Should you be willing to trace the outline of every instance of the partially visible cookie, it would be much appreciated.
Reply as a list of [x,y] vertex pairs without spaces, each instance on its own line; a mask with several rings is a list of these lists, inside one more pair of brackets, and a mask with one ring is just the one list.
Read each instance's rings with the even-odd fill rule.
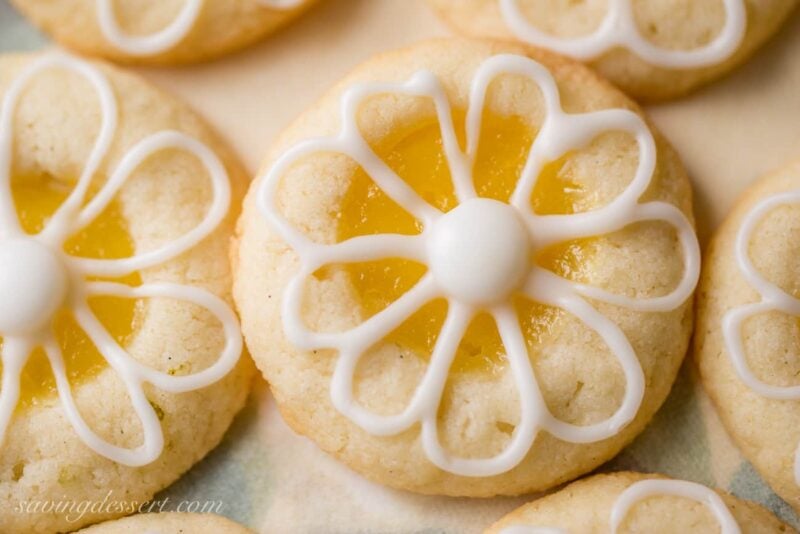
[[649,475],[631,472],[620,472],[606,475],[597,475],[571,484],[560,491],[527,504],[510,513],[486,530],[485,534],[558,534],[609,533],[675,534],[679,533],[708,534],[771,534],[796,532],[761,506],[751,502],[738,499],[724,492],[715,491],[696,483],[669,479],[660,475]]
[[427,0],[436,12],[458,31],[471,36],[511,39],[546,48],[588,63],[634,98],[651,101],[678,97],[722,75],[743,62],[776,31],[797,4],[796,0],[651,0],[644,2],[625,0],[593,1],[539,0]]
[[88,55],[98,56],[124,63],[168,65],[203,61],[217,57],[249,45],[286,24],[308,8],[315,0],[27,0],[12,0],[13,4],[35,24],[63,45]]
[[758,181],[744,192],[737,204],[715,235],[708,249],[697,303],[698,325],[695,337],[695,353],[704,386],[715,403],[723,421],[742,451],[777,493],[796,509],[800,511],[800,463],[798,453],[800,442],[800,331],[800,264],[797,260],[800,252],[800,162],[796,162]]
[[118,520],[110,521],[89,527],[80,531],[81,534],[252,534],[252,531],[219,515],[186,513],[165,512],[163,513],[144,513]]
[[[244,402],[252,379],[252,363],[242,356],[242,340],[236,316],[230,305],[231,273],[227,253],[246,173],[229,150],[195,113],[130,73],[60,53],[0,55],[0,319],[2,382],[0,389],[0,532],[46,533],[76,529],[85,524],[128,514],[176,479],[217,445]],[[75,507],[90,508],[77,522],[68,519]]]

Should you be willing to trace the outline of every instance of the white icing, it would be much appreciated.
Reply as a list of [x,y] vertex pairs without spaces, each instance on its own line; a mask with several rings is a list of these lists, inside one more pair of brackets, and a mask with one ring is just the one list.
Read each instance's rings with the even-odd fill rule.
[[[644,393],[644,375],[632,347],[618,326],[595,310],[585,297],[643,312],[658,312],[676,309],[691,296],[699,275],[699,248],[691,223],[677,207],[658,201],[639,203],[638,199],[650,185],[656,162],[656,147],[651,133],[641,118],[631,111],[616,109],[583,114],[567,114],[561,108],[558,88],[547,69],[529,58],[502,54],[486,60],[474,75],[466,121],[467,147],[463,153],[456,137],[449,100],[439,80],[431,72],[420,71],[405,83],[370,83],[351,86],[341,98],[342,129],[336,137],[305,140],[284,153],[262,178],[257,203],[270,225],[298,254],[301,266],[286,288],[282,304],[283,327],[289,340],[301,350],[336,349],[339,354],[331,385],[331,398],[338,411],[373,435],[395,435],[420,423],[423,447],[429,459],[443,470],[466,476],[491,476],[513,469],[527,454],[540,428],[565,441],[587,444],[614,436],[636,416]],[[520,290],[533,300],[571,312],[604,340],[621,365],[627,384],[621,406],[609,419],[587,426],[577,426],[556,419],[547,408],[537,384],[513,302],[499,293],[515,287],[495,282],[503,269],[515,276],[515,252],[490,248],[504,258],[502,266],[491,267],[484,273],[472,266],[468,268],[478,289],[471,293],[457,274],[448,293],[436,271],[454,274],[456,267],[446,264],[432,249],[431,242],[464,242],[457,225],[449,225],[456,234],[446,238],[435,235],[447,218],[457,218],[456,212],[445,214],[423,200],[374,153],[358,131],[355,113],[363,100],[375,94],[394,93],[430,98],[435,104],[445,152],[461,210],[477,201],[472,176],[487,88],[501,74],[519,74],[535,82],[542,91],[547,113],[508,207],[528,230],[527,240],[531,253],[558,242],[611,233],[639,221],[663,221],[676,228],[684,256],[685,272],[677,288],[665,296],[643,299],[615,295],[601,289],[576,283],[537,266],[528,266]],[[384,234],[356,237],[334,245],[315,244],[283,218],[275,203],[280,177],[298,160],[318,152],[344,153],[358,163],[383,192],[423,223],[423,233],[415,236]],[[449,369],[461,339],[471,319],[481,310],[492,314],[504,345],[521,402],[521,417],[506,448],[495,457],[482,459],[456,458],[444,450],[438,439],[437,415]],[[324,265],[366,261],[384,258],[407,258],[427,265],[431,269],[415,286],[387,308],[351,330],[339,333],[309,332],[300,316],[304,280]],[[626,131],[636,138],[639,149],[638,169],[630,185],[608,205],[589,212],[567,215],[538,215],[531,210],[529,199],[543,166],[588,143],[605,131]],[[355,369],[362,355],[426,303],[441,296],[448,300],[448,312],[425,374],[405,411],[395,415],[378,415],[359,406],[351,396]],[[486,222],[496,227],[515,227],[496,212]],[[512,247],[522,238],[503,235],[499,246]],[[473,252],[452,250],[461,258],[476,258]],[[499,292],[493,296],[484,294],[492,286]],[[492,300],[492,305],[475,304]]]
[[682,69],[697,68],[719,64],[733,55],[740,46],[744,38],[747,25],[747,13],[743,0],[723,0],[726,16],[725,24],[719,34],[708,44],[693,50],[671,50],[658,47],[641,34],[635,18],[631,0],[609,0],[608,13],[596,31],[586,36],[569,38],[557,37],[533,26],[519,9],[519,0],[499,0],[501,12],[505,22],[518,38],[531,44],[547,48],[582,61],[593,60],[616,48],[625,48],[650,64],[666,68]]
[[[758,225],[772,210],[781,206],[800,204],[800,189],[776,194],[765,198],[756,204],[745,216],[738,232],[735,245],[735,256],[737,264],[747,283],[757,291],[761,301],[734,307],[723,316],[722,331],[729,357],[739,378],[751,389],[764,397],[781,400],[800,400],[800,386],[777,386],[768,384],[757,378],[750,368],[745,353],[741,331],[743,322],[753,316],[774,311],[796,316],[800,316],[800,300],[785,291],[765,278],[752,263],[749,253],[749,247],[752,236]],[[800,448],[798,448],[795,458],[794,468],[795,480],[800,485]]]
[[186,0],[175,20],[163,29],[150,35],[133,36],[125,34],[119,26],[114,11],[112,0],[96,0],[97,17],[100,28],[105,38],[120,50],[135,56],[151,56],[169,50],[182,41],[192,29],[198,17],[203,4],[203,0]]
[[0,332],[15,336],[23,336],[35,334],[47,325],[53,315],[62,305],[66,297],[69,282],[67,270],[60,257],[46,246],[33,239],[22,238],[0,239],[0,303],[5,304],[0,307]]
[[[236,316],[225,302],[205,290],[176,284],[148,283],[133,287],[119,283],[96,281],[98,277],[120,276],[167,262],[196,245],[213,231],[225,217],[230,203],[230,186],[224,166],[207,146],[178,131],[162,131],[141,140],[127,152],[94,197],[85,202],[90,185],[108,151],[116,132],[117,106],[113,90],[101,72],[86,62],[60,53],[43,56],[29,64],[5,91],[0,112],[0,295],[11,296],[0,300],[0,335],[3,339],[2,354],[2,386],[0,390],[0,443],[4,437],[20,394],[20,374],[33,348],[43,347],[53,370],[60,399],[66,416],[82,441],[97,453],[124,465],[139,466],[150,463],[159,457],[163,449],[163,432],[158,418],[143,389],[145,382],[167,392],[180,393],[200,389],[221,379],[235,366],[241,354],[242,341]],[[12,198],[10,180],[15,110],[25,87],[37,74],[50,69],[65,69],[85,78],[95,90],[101,107],[101,128],[85,166],[73,190],[38,235],[28,235],[21,228]],[[140,163],[156,152],[176,148],[191,153],[204,165],[212,181],[213,200],[202,222],[181,237],[152,251],[139,253],[130,258],[107,260],[74,257],[64,252],[64,243],[99,216]],[[184,376],[174,376],[151,369],[137,361],[107,332],[88,305],[88,299],[100,295],[137,299],[168,298],[189,302],[206,309],[220,321],[224,332],[225,344],[217,361],[205,370]],[[124,384],[143,429],[144,444],[132,449],[114,446],[93,432],[83,418],[74,402],[61,351],[52,328],[53,314],[61,307],[67,308]]]
[[[702,485],[686,481],[659,479],[648,479],[634,483],[625,489],[614,502],[610,516],[610,526],[611,534],[616,534],[630,510],[637,503],[652,497],[673,496],[694,500],[707,506],[719,523],[722,534],[740,534],[740,528],[724,502],[716,492]],[[499,534],[569,534],[566,530],[558,528],[521,525],[512,525],[501,530]]]
[[636,503],[652,497],[665,496],[675,496],[693,500],[706,505],[719,522],[721,534],[737,534],[741,532],[739,526],[720,496],[714,491],[702,485],[688,481],[657,479],[649,479],[634,483],[623,491],[614,504],[611,514],[611,531],[615,534],[618,530],[628,512]]
[[[96,0],[97,19],[102,33],[108,41],[119,49],[133,56],[152,56],[170,50],[181,42],[189,33],[197,22],[204,0],[186,0],[176,18],[166,27],[152,34],[137,36],[128,35],[120,28],[114,12],[113,0]],[[307,0],[255,0],[259,5],[278,10],[287,10],[296,8]]]
[[515,209],[507,204],[492,199],[477,198],[466,201],[438,219],[432,227],[427,253],[430,260],[430,269],[436,282],[450,298],[476,305],[490,305],[507,299],[513,290],[518,289],[524,281],[530,259],[530,246],[527,228]]

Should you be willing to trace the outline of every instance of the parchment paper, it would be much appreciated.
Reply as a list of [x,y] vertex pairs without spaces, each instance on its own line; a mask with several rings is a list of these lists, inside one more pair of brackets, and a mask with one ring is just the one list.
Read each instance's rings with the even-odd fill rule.
[[[222,513],[262,533],[463,533],[477,532],[531,497],[483,499],[428,498],[388,489],[368,482],[319,451],[313,443],[292,433],[282,422],[263,382],[259,380],[248,406],[238,418],[221,446],[159,497],[180,500],[223,501]],[[156,84],[184,98],[224,135],[253,173],[263,153],[280,130],[353,66],[375,53],[409,44],[421,39],[449,34],[421,0],[324,0],[294,24],[244,52],[204,65],[172,69],[137,69]],[[800,23],[799,13],[767,47],[731,76],[688,98],[647,109],[657,125],[678,149],[692,177],[696,195],[695,207],[701,239],[704,243],[745,186],[760,175],[800,155]],[[789,507],[773,494],[730,442],[687,361],[669,399],[645,433],[602,470],[629,469],[658,472],[724,488],[741,497],[761,502],[797,528],[800,523]],[[48,45],[40,36],[0,0],[0,51],[34,49]]]

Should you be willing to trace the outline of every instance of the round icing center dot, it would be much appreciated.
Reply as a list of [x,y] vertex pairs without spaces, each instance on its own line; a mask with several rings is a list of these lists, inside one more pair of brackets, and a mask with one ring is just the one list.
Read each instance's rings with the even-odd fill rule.
[[55,313],[62,305],[66,296],[68,287],[68,276],[64,264],[49,248],[32,239],[11,239],[0,242],[0,335],[23,336],[37,333],[49,323]]
[[429,244],[430,269],[440,287],[451,297],[466,303],[477,305],[489,305],[503,300],[524,281],[530,265],[530,242],[527,228],[515,209],[507,204],[495,200],[479,198],[466,201],[441,217],[435,224]]

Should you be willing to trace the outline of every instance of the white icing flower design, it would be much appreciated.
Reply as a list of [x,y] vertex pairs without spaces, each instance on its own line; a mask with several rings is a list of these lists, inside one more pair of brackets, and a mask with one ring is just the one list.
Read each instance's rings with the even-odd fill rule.
[[723,0],[726,17],[724,28],[710,43],[696,50],[670,50],[656,46],[641,34],[636,21],[631,0],[610,0],[606,17],[595,32],[585,36],[567,38],[554,36],[532,25],[520,10],[518,0],[498,0],[503,18],[508,26],[518,38],[531,44],[551,49],[557,52],[583,61],[595,59],[615,48],[625,48],[651,64],[667,68],[696,68],[718,64],[731,56],[739,47],[745,35],[747,24],[747,13],[743,0]]
[[[178,131],[161,131],[141,140],[128,151],[96,194],[86,203],[88,189],[114,138],[118,113],[114,92],[101,72],[86,62],[58,53],[39,58],[28,65],[6,90],[0,111],[0,336],[2,340],[2,384],[0,388],[0,443],[4,437],[20,395],[20,375],[32,350],[38,346],[44,349],[55,377],[58,393],[65,415],[82,441],[97,453],[124,465],[135,466],[146,465],[159,457],[163,448],[163,432],[158,418],[143,389],[144,382],[165,391],[178,393],[196,390],[216,382],[234,367],[240,356],[242,343],[237,319],[227,304],[209,292],[197,288],[169,283],[144,283],[136,287],[96,279],[123,276],[167,262],[191,248],[211,233],[225,217],[230,203],[230,188],[226,170],[213,152],[200,142]],[[66,69],[83,77],[96,91],[102,114],[101,128],[84,168],[73,190],[38,235],[27,234],[21,227],[12,198],[10,180],[15,109],[26,86],[37,74],[48,69]],[[213,187],[213,200],[202,222],[178,239],[154,249],[121,259],[95,259],[75,257],[64,252],[64,243],[100,215],[139,164],[153,154],[166,149],[184,150],[198,158],[208,171]],[[193,303],[207,310],[222,323],[225,335],[225,344],[217,361],[205,370],[189,375],[175,376],[152,369],[138,362],[106,331],[89,306],[88,299],[101,295],[136,299],[167,298]],[[70,310],[76,321],[123,382],[143,429],[144,439],[141,446],[131,449],[115,446],[97,435],[84,420],[76,406],[66,372],[63,356],[52,327],[54,315],[62,308]]]
[[[510,470],[524,458],[541,428],[567,442],[589,443],[613,436],[636,416],[644,393],[644,378],[640,364],[628,340],[618,326],[599,313],[585,297],[640,311],[665,311],[677,308],[691,296],[699,274],[699,250],[692,225],[678,208],[664,202],[637,202],[651,182],[656,160],[656,148],[651,132],[636,113],[618,109],[571,115],[561,109],[558,89],[547,68],[528,58],[500,54],[484,61],[473,76],[466,121],[466,152],[461,151],[452,121],[451,107],[441,83],[432,73],[422,70],[405,83],[381,83],[354,85],[344,94],[341,105],[342,129],[337,137],[307,140],[286,151],[263,179],[257,202],[269,223],[300,257],[301,267],[286,288],[282,307],[285,332],[291,343],[304,350],[334,348],[339,354],[331,385],[332,402],[338,410],[362,428],[375,435],[394,435],[420,423],[424,450],[431,461],[445,471],[468,476],[490,476]],[[539,303],[563,309],[577,317],[603,338],[621,364],[628,385],[621,406],[608,420],[582,427],[560,421],[549,412],[538,386],[511,296],[518,291]],[[300,159],[317,152],[345,153],[360,165],[382,191],[421,222],[424,230],[418,235],[379,234],[352,238],[332,246],[313,243],[281,216],[275,202],[279,180],[286,170]],[[477,313],[486,311],[496,322],[520,396],[521,416],[508,445],[498,456],[485,459],[467,459],[450,456],[439,443],[437,414],[451,363],[468,324]],[[639,221],[663,221],[676,228],[685,257],[685,274],[675,290],[667,295],[646,299],[629,298],[565,279],[529,262],[534,252],[559,242],[614,232]],[[375,154],[359,132],[355,118],[360,102],[375,94],[399,94],[430,98],[435,105],[445,152],[459,205],[445,214],[422,199]],[[548,111],[509,203],[477,197],[472,177],[485,99],[490,83],[502,74],[522,75],[539,85]],[[427,265],[428,271],[417,284],[394,303],[356,327],[340,333],[318,333],[307,330],[301,319],[301,298],[305,279],[325,265],[371,261],[386,258],[405,258]],[[543,166],[592,141],[598,134],[609,131],[629,132],[639,146],[639,164],[633,180],[619,196],[601,209],[570,215],[538,215],[532,211],[529,200]],[[425,304],[440,297],[448,301],[448,312],[426,371],[405,411],[389,416],[374,414],[355,403],[352,392],[355,368],[365,351],[386,336]]]
[[[745,217],[738,232],[735,247],[735,257],[741,273],[749,285],[757,291],[760,297],[758,302],[737,306],[728,311],[723,317],[722,330],[729,357],[739,378],[750,388],[757,393],[767,398],[781,400],[800,400],[800,386],[782,386],[770,385],[757,378],[748,365],[742,338],[742,323],[753,316],[774,311],[800,317],[800,300],[764,277],[753,264],[749,255],[749,247],[752,236],[760,222],[772,211],[781,206],[796,205],[800,204],[800,190],[794,190],[769,196],[757,203]],[[800,447],[795,456],[794,474],[796,482],[800,485]]]

